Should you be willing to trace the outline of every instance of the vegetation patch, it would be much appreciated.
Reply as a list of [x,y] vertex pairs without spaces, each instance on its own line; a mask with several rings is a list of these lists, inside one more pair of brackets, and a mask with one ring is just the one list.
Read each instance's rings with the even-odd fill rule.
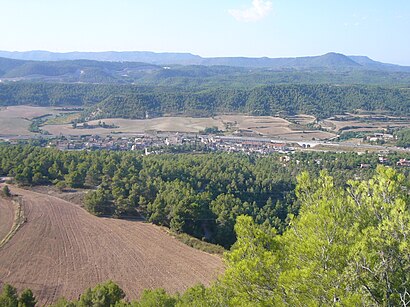
[[14,221],[12,227],[10,231],[0,242],[0,248],[1,248],[10,241],[10,240],[15,234],[23,225],[26,221],[26,217],[24,216],[24,212],[22,202],[22,198],[17,196],[18,197],[13,197],[12,201],[14,205],[15,214]]
[[212,254],[216,254],[221,255],[228,250],[219,245],[210,243],[196,238],[187,234],[183,233],[179,233],[173,232],[169,230],[166,228],[164,228],[167,232],[181,242],[189,246],[202,251]]

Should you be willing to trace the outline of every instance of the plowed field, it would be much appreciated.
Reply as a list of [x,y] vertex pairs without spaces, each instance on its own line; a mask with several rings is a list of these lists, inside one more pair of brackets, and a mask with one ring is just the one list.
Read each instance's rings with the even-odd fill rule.
[[13,206],[12,202],[8,199],[1,197],[0,198],[0,242],[2,241],[4,237],[8,234],[12,227],[14,218],[14,213]]
[[155,226],[147,223],[94,217],[88,213],[78,205],[47,195],[12,187],[12,193],[23,196],[23,206],[26,222],[5,246],[0,249],[0,282],[14,284],[18,289],[31,288],[38,299],[40,305],[52,303],[62,296],[70,299],[77,298],[86,288],[110,279],[118,283],[130,299],[136,299],[145,288],[153,288],[162,287],[171,292],[181,291],[197,283],[209,284],[223,268],[221,258],[190,248],[171,237]]

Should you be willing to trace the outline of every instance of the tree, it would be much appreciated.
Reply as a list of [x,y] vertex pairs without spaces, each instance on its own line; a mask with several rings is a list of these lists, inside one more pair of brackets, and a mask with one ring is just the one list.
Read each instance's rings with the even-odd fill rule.
[[164,289],[156,289],[154,290],[144,290],[144,291],[139,301],[137,306],[144,307],[155,307],[159,306],[166,307],[172,307],[176,305],[177,299],[174,297],[166,293]]
[[55,185],[58,189],[59,191],[63,191],[65,190],[67,186],[65,181],[58,181]]
[[215,240],[220,243],[227,247],[231,246],[235,242],[236,238],[234,231],[234,226],[236,218],[240,215],[250,213],[249,206],[247,203],[243,203],[240,199],[236,198],[231,194],[221,194],[213,201],[212,201],[210,206],[212,211],[216,216],[216,223],[217,227],[216,232],[216,236]]
[[65,181],[67,185],[73,188],[79,188],[83,187],[84,183],[85,177],[82,173],[77,170],[73,170],[65,176]]
[[116,284],[112,281],[107,281],[106,283],[99,284],[92,289],[90,288],[85,291],[81,296],[79,301],[79,305],[84,307],[105,306],[113,306],[125,297],[123,290]]
[[25,289],[20,295],[18,306],[21,307],[33,307],[35,306],[37,302],[31,290],[29,289]]
[[0,306],[5,307],[18,307],[18,297],[16,288],[8,284],[6,284],[3,286],[3,290],[0,296]]
[[239,217],[235,228],[238,238],[227,258],[227,269],[221,283],[232,305],[244,305],[258,302],[263,305],[283,306],[330,305],[398,306],[409,300],[410,278],[410,247],[408,243],[410,232],[410,207],[409,184],[402,175],[390,168],[378,167],[376,174],[370,180],[358,181],[349,181],[347,189],[336,187],[331,177],[325,172],[315,179],[304,173],[298,177],[297,196],[301,205],[300,214],[297,218],[291,218],[290,226],[282,236],[275,234],[274,230],[255,224],[250,217]]
[[8,197],[12,196],[11,195],[11,192],[8,186],[9,185],[5,185],[2,190],[2,192],[3,196]]
[[96,215],[111,214],[114,209],[114,207],[111,201],[107,191],[104,190],[100,188],[99,189],[95,191],[91,191],[86,194],[84,198],[84,205],[87,211],[91,213]]

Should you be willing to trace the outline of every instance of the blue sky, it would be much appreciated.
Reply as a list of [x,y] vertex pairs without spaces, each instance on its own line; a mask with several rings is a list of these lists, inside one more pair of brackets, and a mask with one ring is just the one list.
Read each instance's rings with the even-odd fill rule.
[[352,55],[366,55],[376,60],[410,66],[410,0],[269,0],[69,0],[0,0],[0,50],[98,51],[115,50],[119,51],[130,50],[166,52],[188,52],[204,56],[259,56],[277,57],[317,55],[332,51]]

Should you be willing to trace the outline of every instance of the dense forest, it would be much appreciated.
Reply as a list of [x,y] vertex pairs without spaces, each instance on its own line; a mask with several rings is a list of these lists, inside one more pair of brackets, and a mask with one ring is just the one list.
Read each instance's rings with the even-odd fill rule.
[[404,88],[386,88],[375,86],[353,85],[283,85],[261,86],[250,89],[213,87],[209,88],[193,87],[158,87],[127,85],[81,84],[21,83],[6,83],[0,85],[0,106],[28,104],[42,106],[82,106],[87,107],[84,113],[84,118],[97,118],[112,117],[137,118],[154,117],[164,115],[187,115],[204,117],[224,113],[241,113],[253,115],[272,115],[305,113],[322,118],[346,112],[353,112],[358,109],[370,111],[384,111],[391,114],[410,114],[410,89]]
[[400,130],[396,133],[397,141],[397,146],[406,148],[410,148],[410,130],[409,128],[405,128]]
[[[391,168],[379,166],[371,179],[363,180],[348,180],[340,187],[326,171],[322,171],[319,176],[312,176],[305,172],[299,174],[296,189],[297,202],[300,206],[300,216],[291,217],[289,225],[281,234],[269,225],[257,225],[250,216],[241,215],[237,218],[235,228],[238,239],[230,251],[225,254],[226,272],[209,289],[201,285],[192,287],[182,294],[167,294],[163,289],[145,290],[139,300],[130,303],[124,300],[125,294],[118,285],[111,281],[86,290],[79,299],[71,302],[63,298],[53,306],[59,307],[92,306],[288,306],[407,306],[410,299],[410,247],[408,243],[410,232],[410,211],[409,180]],[[0,302],[11,302],[5,306],[33,306],[34,297],[27,289],[19,297],[15,288],[6,285],[0,297]],[[18,305],[24,298],[28,303]]]
[[[293,154],[288,162],[283,162],[279,154],[264,157],[228,154],[173,154],[146,156],[129,153],[99,151],[89,152],[68,152],[29,146],[0,146],[0,175],[12,175],[19,184],[26,185],[54,184],[61,189],[70,188],[92,188],[85,196],[85,208],[95,215],[122,217],[133,216],[142,216],[151,222],[169,227],[177,233],[186,233],[209,242],[218,244],[228,248],[236,241],[234,226],[237,217],[244,214],[253,217],[256,223],[274,227],[282,233],[289,221],[289,214],[298,215],[299,205],[295,200],[295,176],[305,170],[318,175],[321,169],[327,169],[334,177],[335,183],[339,186],[343,185],[345,178],[369,178],[374,172],[374,168],[378,163],[378,156],[374,154],[360,155],[353,153],[322,153],[318,152]],[[400,158],[405,157],[393,154],[388,157],[392,166]],[[360,163],[372,165],[372,168],[360,168]],[[408,176],[408,168],[401,171]]]

